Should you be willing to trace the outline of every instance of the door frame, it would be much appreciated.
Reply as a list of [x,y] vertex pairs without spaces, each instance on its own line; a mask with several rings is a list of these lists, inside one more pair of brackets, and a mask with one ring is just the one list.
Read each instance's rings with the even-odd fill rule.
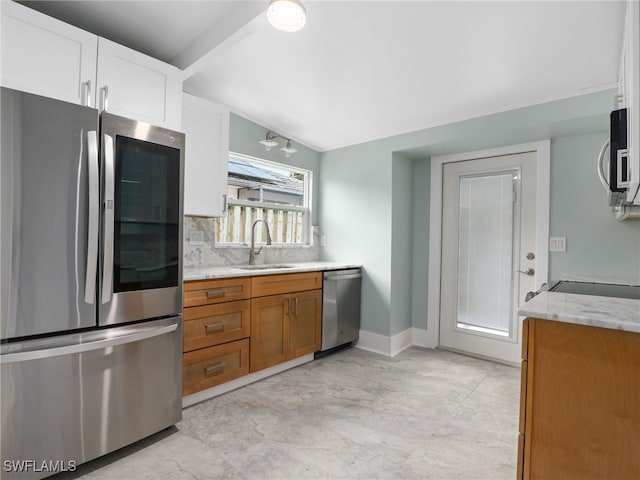
[[435,349],[439,344],[440,312],[442,245],[442,193],[443,170],[444,164],[448,163],[492,157],[532,152],[536,154],[537,167],[536,172],[537,183],[536,198],[536,253],[535,264],[537,288],[548,281],[548,248],[550,205],[550,139],[542,141],[432,157],[431,162],[429,239],[429,253],[428,296],[426,346]]

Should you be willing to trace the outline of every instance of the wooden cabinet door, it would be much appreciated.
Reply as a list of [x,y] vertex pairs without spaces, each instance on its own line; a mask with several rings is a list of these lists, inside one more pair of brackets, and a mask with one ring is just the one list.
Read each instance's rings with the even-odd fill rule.
[[288,358],[289,332],[289,317],[290,295],[278,295],[251,299],[251,328],[250,351],[250,371],[253,372],[285,362]]
[[97,36],[87,32],[14,2],[2,1],[0,5],[1,13],[1,38],[0,69],[2,86],[82,105],[96,106],[90,99],[95,88],[96,72]]
[[181,123],[182,82],[177,68],[136,51],[102,38],[98,40],[97,97],[97,104],[100,109],[129,118],[180,131]]
[[185,160],[184,195],[184,215],[189,215],[209,217],[218,217],[226,215],[227,174],[228,170],[229,114],[228,108],[204,100],[188,94],[183,94],[182,117],[182,130],[187,136]]
[[289,359],[293,359],[320,350],[321,342],[322,290],[315,290],[311,291],[302,292],[291,295],[291,303],[292,313],[289,318],[289,333],[290,337],[289,346]]

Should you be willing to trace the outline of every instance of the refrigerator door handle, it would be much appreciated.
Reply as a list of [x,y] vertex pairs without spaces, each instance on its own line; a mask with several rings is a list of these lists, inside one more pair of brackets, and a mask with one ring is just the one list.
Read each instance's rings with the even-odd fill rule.
[[84,302],[92,305],[95,301],[97,268],[98,256],[99,205],[99,185],[98,146],[97,131],[87,131],[88,158],[88,180],[89,192],[87,243],[86,276],[85,283],[85,295]]
[[111,300],[112,290],[113,266],[114,225],[114,152],[113,137],[105,134],[103,137],[104,151],[104,199],[103,244],[103,266],[102,287],[101,304],[107,303]]
[[72,354],[77,354],[140,341],[174,332],[178,328],[178,323],[173,323],[166,326],[151,328],[147,328],[135,333],[97,340],[92,342],[80,343],[36,350],[21,352],[11,353],[0,355],[0,364],[7,364]]

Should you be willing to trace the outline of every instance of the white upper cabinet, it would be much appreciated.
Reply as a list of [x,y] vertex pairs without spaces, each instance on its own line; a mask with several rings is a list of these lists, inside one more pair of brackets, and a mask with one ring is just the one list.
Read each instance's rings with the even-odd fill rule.
[[179,69],[153,58],[72,26],[17,3],[9,1],[0,1],[2,19],[1,44],[1,82],[3,86],[83,105],[87,105],[119,115],[176,130],[181,127],[181,98],[182,82]]
[[1,17],[1,81],[2,86],[83,105],[96,105],[90,100],[95,89],[95,84],[97,49],[97,36],[10,1],[0,1]]
[[184,191],[184,215],[211,217],[226,216],[227,175],[228,171],[229,117],[229,109],[225,107],[185,93],[183,97],[182,108],[182,130],[186,135]]
[[176,130],[180,130],[181,120],[181,97],[182,83],[179,70],[175,67],[131,49],[125,47],[103,38],[98,39],[97,86],[97,104],[100,109],[108,112]]
[[627,202],[640,205],[640,7],[637,0],[628,0],[625,22],[622,53],[619,72],[619,93],[621,101],[621,107],[627,108],[627,145],[629,153],[630,186],[627,192]]

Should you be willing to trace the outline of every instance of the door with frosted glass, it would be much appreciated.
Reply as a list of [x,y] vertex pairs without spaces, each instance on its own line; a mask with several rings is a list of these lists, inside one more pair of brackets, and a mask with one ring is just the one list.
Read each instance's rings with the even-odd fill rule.
[[532,153],[519,154],[448,163],[443,166],[443,208],[440,343],[443,347],[510,362],[518,362],[520,355],[521,320],[517,314],[517,309],[524,299],[527,291],[535,290],[535,249],[536,155]]

